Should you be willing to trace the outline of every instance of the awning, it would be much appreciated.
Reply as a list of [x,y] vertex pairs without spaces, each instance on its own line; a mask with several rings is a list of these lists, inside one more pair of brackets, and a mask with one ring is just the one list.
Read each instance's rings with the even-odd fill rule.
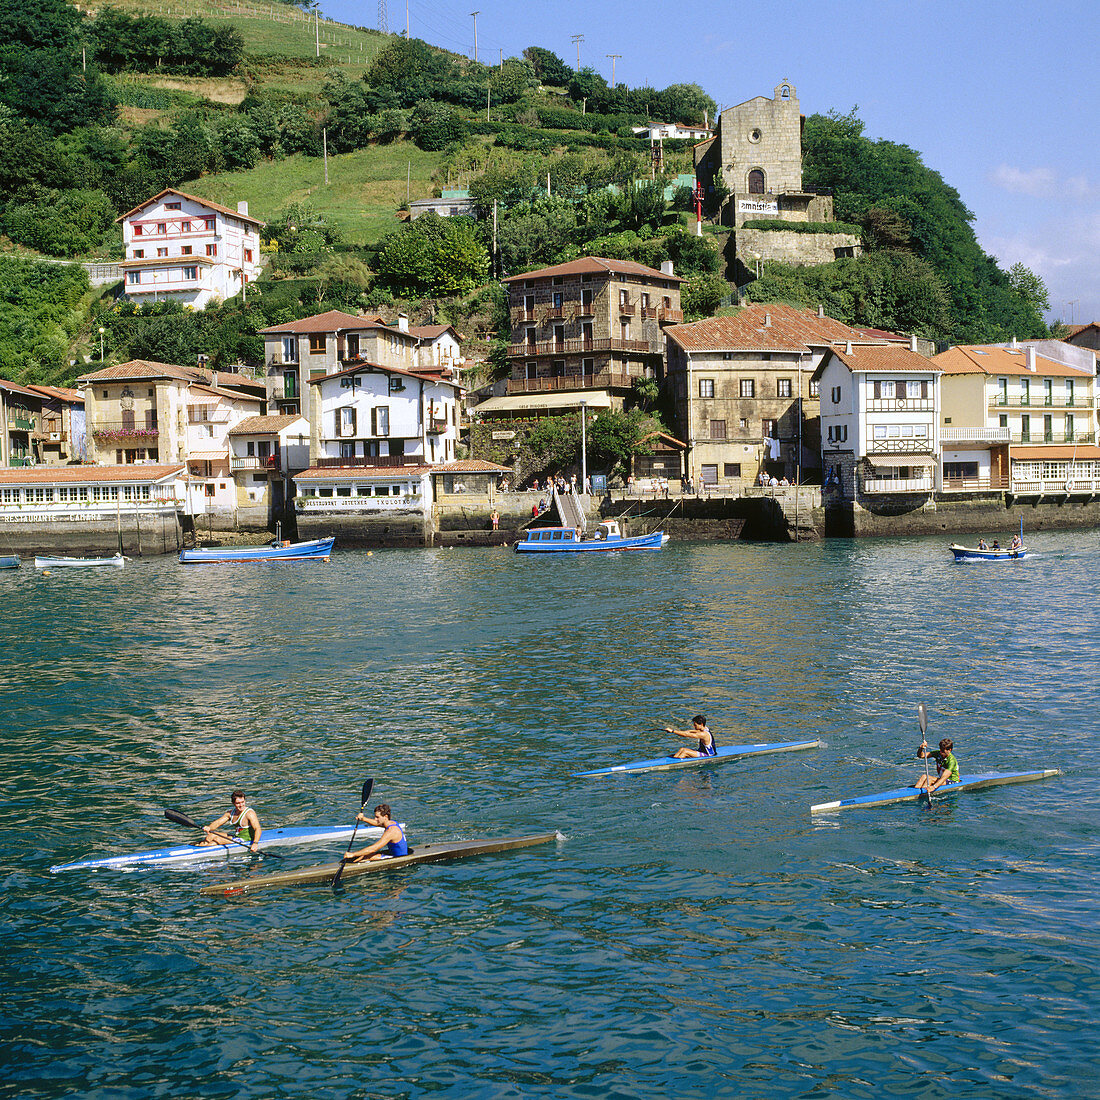
[[188,454],[187,462],[198,461],[206,461],[215,462],[228,460],[228,451],[193,451]]
[[611,396],[605,391],[538,392],[490,398],[473,407],[470,411],[475,415],[515,411],[579,409],[583,400],[589,409],[598,410],[611,408]]
[[1100,447],[1093,445],[1083,445],[1075,447],[1071,444],[1061,444],[1059,445],[1033,446],[1012,446],[1010,453],[1012,461],[1033,461],[1038,460],[1055,461],[1100,459]]
[[934,456],[927,454],[891,454],[889,455],[877,455],[867,456],[870,463],[877,468],[892,468],[902,466],[931,466],[934,462]]

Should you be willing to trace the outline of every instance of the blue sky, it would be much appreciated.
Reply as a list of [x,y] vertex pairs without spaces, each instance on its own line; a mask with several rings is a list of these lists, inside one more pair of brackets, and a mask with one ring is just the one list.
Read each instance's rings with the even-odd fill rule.
[[[1019,0],[887,0],[827,4],[797,0],[767,6],[645,0],[543,0],[536,4],[483,0],[387,1],[389,30],[404,31],[407,11],[411,35],[472,57],[475,9],[479,59],[490,63],[536,45],[552,50],[572,66],[577,62],[575,35],[583,35],[579,60],[610,79],[613,53],[617,81],[633,86],[697,82],[723,107],[771,92],[782,79],[795,84],[803,114],[856,108],[868,135],[909,145],[957,191],[973,214],[978,240],[1005,270],[1019,260],[1042,277],[1050,292],[1051,316],[1080,323],[1100,320],[1100,76],[1096,45],[1100,31],[1100,4],[1081,2],[1024,3]],[[378,27],[378,3],[322,0],[324,15],[346,22]]]

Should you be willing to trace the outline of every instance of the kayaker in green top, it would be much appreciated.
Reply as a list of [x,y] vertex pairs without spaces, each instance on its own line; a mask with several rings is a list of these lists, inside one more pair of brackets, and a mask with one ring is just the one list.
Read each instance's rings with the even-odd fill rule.
[[235,790],[232,794],[232,808],[207,826],[203,826],[205,837],[199,844],[212,845],[229,843],[234,837],[247,844],[252,852],[258,851],[258,843],[262,835],[262,828],[255,811],[247,806],[246,797],[243,791]]
[[931,792],[948,782],[958,782],[960,778],[959,764],[953,753],[953,743],[951,739],[945,738],[939,742],[939,751],[930,751],[926,742],[922,741],[917,754],[922,759],[927,757],[936,760],[938,774],[934,777],[921,775],[913,786],[918,789],[926,789]]

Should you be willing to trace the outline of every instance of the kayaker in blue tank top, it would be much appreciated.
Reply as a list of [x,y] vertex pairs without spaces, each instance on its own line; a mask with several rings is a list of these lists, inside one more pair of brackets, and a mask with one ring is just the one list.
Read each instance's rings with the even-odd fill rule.
[[409,850],[402,827],[393,820],[390,805],[380,803],[375,809],[372,817],[367,817],[361,813],[357,814],[357,821],[380,827],[384,830],[378,841],[356,852],[350,853],[346,856],[346,861],[374,860],[409,855]]
[[708,727],[706,718],[702,715],[697,715],[692,720],[692,730],[680,730],[670,726],[665,727],[666,731],[686,738],[693,739],[697,742],[698,748],[694,749],[684,746],[671,755],[677,759],[695,758],[716,755],[716,740]]

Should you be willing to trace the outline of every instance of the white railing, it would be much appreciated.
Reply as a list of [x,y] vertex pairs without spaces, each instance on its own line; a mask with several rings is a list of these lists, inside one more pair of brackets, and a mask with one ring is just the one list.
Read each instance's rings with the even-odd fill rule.
[[940,436],[942,443],[955,442],[984,442],[991,443],[1012,441],[1012,432],[1010,428],[1006,427],[943,427]]
[[1068,493],[1094,493],[1100,491],[1100,478],[1073,478],[1069,479],[1012,479],[1011,490],[1014,494],[1064,495]]
[[863,480],[862,489],[864,493],[928,492],[932,491],[934,487],[933,478],[928,477],[909,479],[874,478]]

